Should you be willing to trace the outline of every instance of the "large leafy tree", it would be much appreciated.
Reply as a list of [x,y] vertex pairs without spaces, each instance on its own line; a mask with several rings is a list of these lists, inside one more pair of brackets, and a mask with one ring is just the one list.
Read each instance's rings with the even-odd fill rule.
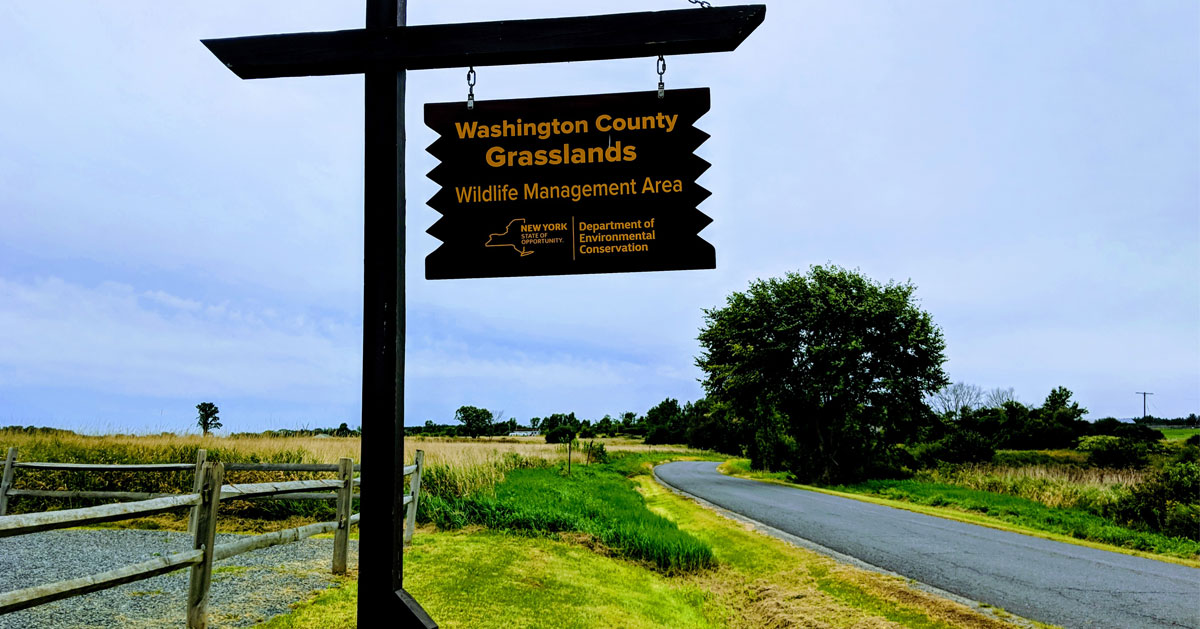
[[219,409],[214,403],[208,402],[201,402],[196,407],[198,412],[197,423],[202,430],[204,435],[207,435],[210,431],[220,429],[222,426],[219,416]]
[[455,412],[455,420],[461,423],[461,433],[473,437],[490,434],[493,422],[493,415],[489,410],[472,406],[462,406]]
[[925,426],[937,420],[923,400],[948,383],[943,364],[944,339],[929,315],[916,306],[912,283],[879,284],[858,273],[835,266],[813,266],[806,275],[791,273],[782,278],[754,281],[746,291],[730,294],[724,307],[707,310],[699,338],[703,352],[696,362],[704,372],[709,401],[726,404],[733,416],[740,418],[746,449],[756,467],[790,471],[803,481],[839,482],[860,479],[891,465],[898,453],[897,446],[920,433]]

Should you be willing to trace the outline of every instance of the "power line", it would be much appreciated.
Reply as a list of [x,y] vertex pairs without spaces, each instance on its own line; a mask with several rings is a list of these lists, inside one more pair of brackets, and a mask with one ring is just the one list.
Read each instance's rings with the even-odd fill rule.
[[1143,395],[1143,421],[1146,417],[1146,404],[1147,396],[1155,394],[1151,392],[1135,392],[1135,394]]

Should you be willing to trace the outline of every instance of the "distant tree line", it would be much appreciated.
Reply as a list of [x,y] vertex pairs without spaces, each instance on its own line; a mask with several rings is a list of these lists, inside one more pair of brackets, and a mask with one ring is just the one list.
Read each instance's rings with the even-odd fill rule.
[[615,417],[608,413],[598,420],[582,419],[573,412],[552,414],[545,417],[532,417],[524,425],[513,418],[497,420],[489,409],[463,405],[455,412],[455,424],[440,424],[428,419],[422,426],[405,426],[404,431],[407,436],[482,437],[505,436],[518,431],[536,431],[551,443],[563,443],[572,438],[591,439],[603,437],[645,437],[647,443],[659,444],[674,443],[686,443],[691,425],[705,425],[707,412],[704,400],[680,406],[677,400],[669,398],[650,409],[644,416],[632,411],[621,412]]
[[455,417],[459,424],[438,424],[431,420],[425,421],[423,425],[404,427],[404,435],[409,436],[462,437],[478,437],[505,436],[517,431],[530,429],[519,424],[515,418],[503,419],[496,419],[489,410],[472,406],[463,406],[457,410]]
[[319,435],[325,435],[333,437],[361,437],[361,427],[350,428],[347,423],[343,422],[338,427],[320,428],[280,429],[266,430],[258,433],[248,432],[234,433],[230,436],[235,438],[254,437],[285,438],[300,437],[311,437]]
[[1168,418],[1161,418],[1150,415],[1136,418],[1133,421],[1138,424],[1153,425],[1191,427],[1200,427],[1200,416],[1192,412],[1189,416],[1170,419]]
[[77,434],[70,430],[38,426],[31,426],[9,425],[0,427],[0,431],[37,435],[58,435],[63,436]]

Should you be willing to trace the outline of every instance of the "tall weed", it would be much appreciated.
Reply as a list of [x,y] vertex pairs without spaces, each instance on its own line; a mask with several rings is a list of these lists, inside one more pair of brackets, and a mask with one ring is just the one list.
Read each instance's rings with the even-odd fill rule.
[[1099,514],[1126,497],[1134,486],[1143,481],[1147,474],[1144,470],[1092,468],[1055,465],[1027,465],[1018,467],[990,464],[948,466],[922,471],[914,475],[914,480],[954,485],[967,488],[1026,498],[1051,507],[1080,509]]

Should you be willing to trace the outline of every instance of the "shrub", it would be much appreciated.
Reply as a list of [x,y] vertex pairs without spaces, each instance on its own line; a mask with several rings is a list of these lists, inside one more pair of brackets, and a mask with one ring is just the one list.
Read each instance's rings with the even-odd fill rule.
[[1147,462],[1147,444],[1134,439],[1110,436],[1090,436],[1081,439],[1077,449],[1088,454],[1088,463],[1098,467],[1126,468],[1143,467]]
[[589,441],[581,444],[581,449],[587,457],[588,462],[593,463],[608,463],[608,454],[604,444],[593,441]]
[[941,463],[953,464],[990,461],[995,454],[995,448],[989,441],[974,431],[956,430],[934,442],[921,444],[909,449],[918,464],[924,467],[934,467]]
[[1200,538],[1200,464],[1192,461],[1170,462],[1144,482],[1134,487],[1129,496],[1114,507],[1115,516],[1137,526],[1144,526],[1168,535],[1184,537],[1195,540]]
[[1200,433],[1189,435],[1189,437],[1184,441],[1185,445],[1190,446],[1200,446]]

